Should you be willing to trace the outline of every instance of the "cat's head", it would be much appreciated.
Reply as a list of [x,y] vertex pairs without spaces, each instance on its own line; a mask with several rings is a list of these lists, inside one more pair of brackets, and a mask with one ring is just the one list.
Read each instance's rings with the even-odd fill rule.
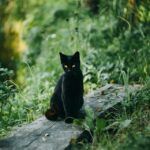
[[60,51],[59,55],[60,53],[60,58],[62,66],[65,72],[74,71],[78,70],[79,68],[80,70],[80,55],[78,51],[73,55],[68,55],[70,56],[61,53]]

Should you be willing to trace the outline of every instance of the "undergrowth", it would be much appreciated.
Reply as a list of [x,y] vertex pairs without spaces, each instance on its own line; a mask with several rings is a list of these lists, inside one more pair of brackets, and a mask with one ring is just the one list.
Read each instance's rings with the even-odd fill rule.
[[122,150],[148,150],[150,145],[149,141],[150,139],[150,124],[149,120],[150,116],[149,112],[150,100],[150,79],[143,88],[130,95],[130,104],[128,101],[126,96],[125,100],[126,101],[118,105],[114,106],[115,112],[113,111],[108,111],[105,115],[101,116],[98,117],[94,116],[94,112],[90,109],[88,107],[86,111],[87,116],[86,116],[85,120],[80,121],[76,120],[75,119],[74,124],[80,126],[84,131],[82,135],[75,140],[70,145],[71,149],[91,149]]
[[[148,25],[149,20],[148,5],[148,1],[137,6],[135,12],[138,17],[134,24],[131,20],[131,11],[126,1],[120,1],[106,2],[102,0],[102,4],[98,15],[91,14],[81,2],[81,4],[76,1],[47,1],[45,4],[44,0],[39,1],[31,0],[28,5],[28,9],[24,18],[24,34],[23,38],[27,45],[27,49],[23,55],[21,61],[17,64],[18,68],[16,81],[12,80],[13,71],[1,67],[0,72],[0,137],[4,136],[15,126],[30,122],[42,115],[49,106],[49,100],[55,85],[62,71],[58,55],[60,51],[66,54],[71,54],[78,50],[81,55],[81,65],[84,76],[84,82],[85,94],[108,83],[115,83],[124,84],[126,88],[126,93],[127,97],[126,102],[122,107],[123,111],[114,118],[106,120],[96,120],[96,124],[93,124],[93,116],[88,116],[85,124],[87,128],[92,129],[94,142],[90,145],[84,143],[85,149],[128,149],[132,146],[133,149],[137,149],[140,147],[148,146],[149,134],[149,121],[148,117],[149,111],[149,90],[150,60]],[[131,97],[128,91],[128,84],[139,84],[144,85],[143,89]],[[112,125],[117,130],[112,134],[107,131],[102,129]],[[132,104],[131,100],[137,103]]]

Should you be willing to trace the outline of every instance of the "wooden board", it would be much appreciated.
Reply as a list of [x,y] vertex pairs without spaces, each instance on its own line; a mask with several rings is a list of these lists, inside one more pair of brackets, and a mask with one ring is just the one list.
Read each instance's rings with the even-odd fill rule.
[[[63,121],[58,121],[54,122],[46,120],[44,116],[27,125],[24,125],[11,133],[11,135],[7,138],[0,141],[0,150],[62,150],[66,148],[69,145],[71,138],[74,138],[82,133],[81,129],[71,124],[67,124]],[[112,107],[123,100],[126,94],[125,93],[125,89],[123,86],[119,85],[111,84],[109,84],[85,96],[85,107],[90,107],[95,111],[96,115]],[[131,92],[138,88],[140,86],[129,86],[128,89]]]

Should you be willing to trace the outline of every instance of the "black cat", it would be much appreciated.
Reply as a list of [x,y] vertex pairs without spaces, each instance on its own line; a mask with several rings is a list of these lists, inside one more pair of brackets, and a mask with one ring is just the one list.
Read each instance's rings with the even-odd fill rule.
[[65,118],[65,122],[70,123],[73,121],[73,118],[84,118],[84,113],[82,109],[83,103],[84,103],[83,96],[83,91],[84,93],[83,86],[83,77],[82,72],[80,68],[80,59],[79,52],[76,52],[74,55],[70,56],[65,55],[61,53],[60,54],[60,58],[63,69],[64,69],[64,73],[60,78],[56,86],[53,94],[51,98],[50,105],[50,109],[47,110],[45,114],[46,118],[50,120],[57,120],[58,117]]

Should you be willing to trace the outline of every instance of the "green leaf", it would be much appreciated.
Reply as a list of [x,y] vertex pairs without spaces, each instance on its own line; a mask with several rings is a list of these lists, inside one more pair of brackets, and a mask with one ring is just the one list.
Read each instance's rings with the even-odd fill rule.
[[106,121],[103,119],[101,119],[97,118],[96,121],[96,125],[95,132],[97,133],[102,131],[106,126]]

